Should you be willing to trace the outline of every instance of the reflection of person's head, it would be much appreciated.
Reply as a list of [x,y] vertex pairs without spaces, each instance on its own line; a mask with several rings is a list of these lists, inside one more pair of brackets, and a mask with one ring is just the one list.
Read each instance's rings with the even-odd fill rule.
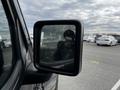
[[68,31],[67,29],[64,33],[64,38],[67,40],[74,40],[75,36],[74,32],[73,31],[68,29]]

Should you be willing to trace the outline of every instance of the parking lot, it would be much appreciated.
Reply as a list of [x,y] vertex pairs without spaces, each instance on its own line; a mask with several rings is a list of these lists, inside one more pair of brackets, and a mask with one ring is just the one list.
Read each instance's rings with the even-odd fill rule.
[[[119,85],[120,87],[120,54],[119,56],[120,50],[120,45],[112,46],[98,46],[94,43],[92,43],[84,42],[83,49],[83,57],[82,70],[80,74],[76,77],[60,76],[59,77],[59,89],[57,90],[120,90]],[[11,50],[8,48],[6,48],[5,51],[6,53],[6,50],[10,52]],[[8,58],[7,53],[5,54],[5,58]]]
[[59,90],[120,90],[119,85],[120,87],[120,80],[119,82],[120,76],[120,45],[112,46],[98,46],[94,43],[90,43],[84,42],[83,53],[83,64],[81,73],[76,77],[74,77],[60,76],[59,83]]

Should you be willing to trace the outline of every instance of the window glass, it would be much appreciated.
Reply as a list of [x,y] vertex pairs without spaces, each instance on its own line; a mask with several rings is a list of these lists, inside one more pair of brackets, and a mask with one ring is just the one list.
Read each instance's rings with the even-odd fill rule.
[[35,22],[40,20],[69,19],[73,19],[82,20],[84,23],[84,40],[83,53],[82,72],[75,78],[60,76],[59,85],[59,90],[73,90],[71,89],[78,90],[119,90],[120,88],[120,59],[120,0],[69,0],[19,0],[20,5],[27,25],[29,31],[32,38],[33,38],[32,34],[33,30],[33,26]]
[[9,76],[11,65],[12,67],[12,45],[11,41],[9,28],[6,16],[3,8],[2,5],[1,0],[0,3],[0,87],[2,85],[2,81],[3,83],[7,78],[8,74]]

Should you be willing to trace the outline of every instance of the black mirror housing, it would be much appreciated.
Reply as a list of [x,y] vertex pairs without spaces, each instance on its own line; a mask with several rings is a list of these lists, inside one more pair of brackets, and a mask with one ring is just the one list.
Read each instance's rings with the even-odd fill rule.
[[[60,74],[64,75],[75,76],[81,71],[82,65],[82,58],[83,40],[83,28],[82,23],[76,20],[50,20],[48,21],[39,21],[35,23],[34,28],[34,37],[33,41],[34,49],[34,64],[37,69],[40,70],[48,71],[48,72]],[[58,48],[62,46],[62,48]],[[66,33],[67,32],[69,33]]]

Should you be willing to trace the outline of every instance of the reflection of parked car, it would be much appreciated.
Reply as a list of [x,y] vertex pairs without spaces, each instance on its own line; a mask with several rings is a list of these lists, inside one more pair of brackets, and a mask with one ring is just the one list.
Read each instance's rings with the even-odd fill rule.
[[9,39],[3,39],[1,35],[0,38],[0,46],[1,48],[10,47],[11,45],[11,40]]
[[11,41],[9,40],[5,40],[3,41],[4,43],[4,47],[10,47],[11,45]]
[[5,48],[5,46],[4,41],[0,41],[0,46],[1,48]]
[[2,40],[2,36],[0,36],[0,43]]
[[96,44],[99,45],[111,45],[109,46],[116,45],[117,44],[117,40],[112,36],[103,36],[99,37],[96,41]]
[[4,47],[4,43],[1,36],[0,37],[0,47],[3,48]]

